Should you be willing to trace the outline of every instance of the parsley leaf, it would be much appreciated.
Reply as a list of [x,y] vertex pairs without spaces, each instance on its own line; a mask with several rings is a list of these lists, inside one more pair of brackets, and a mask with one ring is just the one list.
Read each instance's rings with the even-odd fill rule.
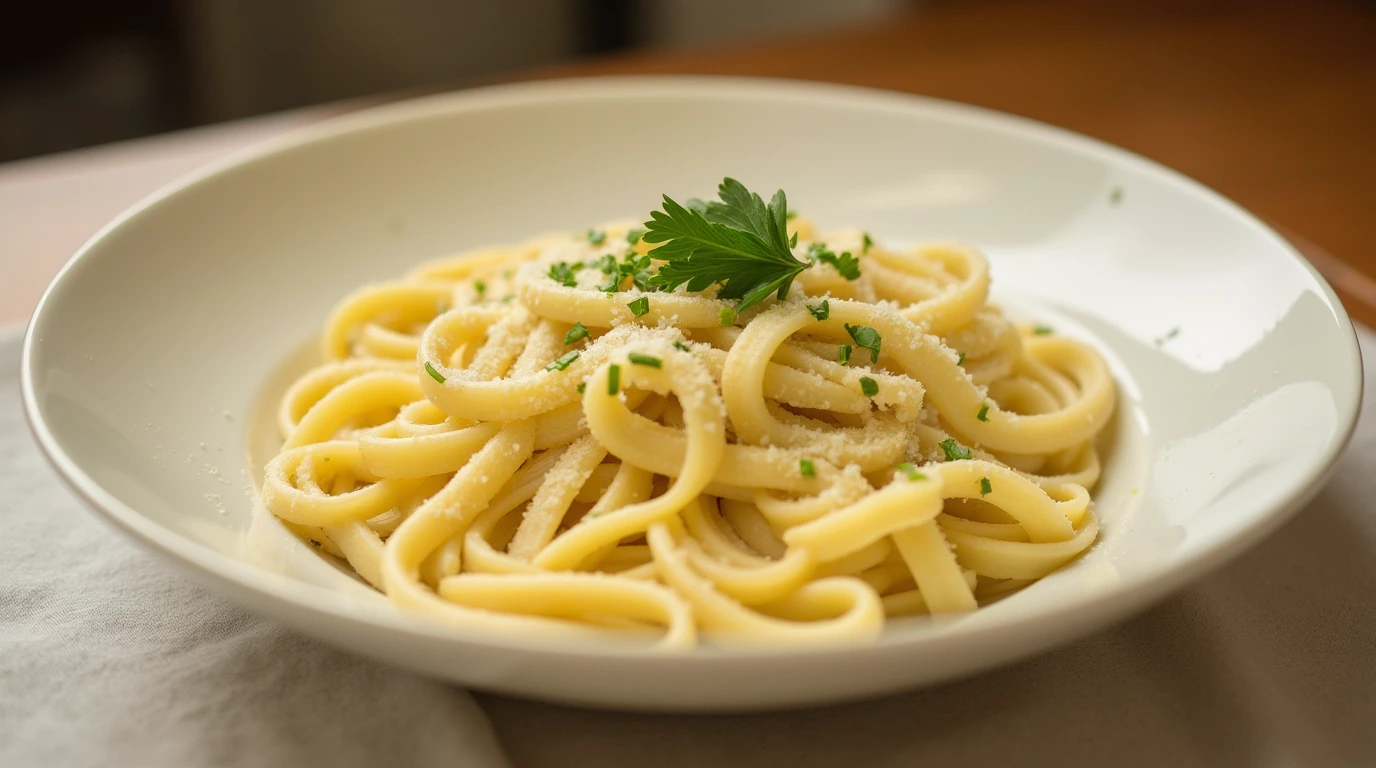
[[873,397],[878,394],[879,388],[877,381],[870,377],[866,376],[861,376],[860,381],[862,392],[868,397]]
[[977,419],[982,422],[989,422],[988,413],[990,409],[990,405],[984,404],[977,413]]
[[676,341],[672,345],[677,349],[684,352],[692,352],[692,349],[687,345],[682,342]]
[[991,481],[986,477],[980,479],[980,489],[981,496],[987,495],[992,492],[992,488]]
[[1054,332],[1052,328],[1048,326],[1038,325],[1033,330],[1033,334],[1039,336],[1050,335]]
[[743,310],[774,293],[784,299],[795,277],[810,265],[793,257],[786,228],[787,200],[782,190],[777,191],[769,205],[737,181],[726,178],[718,189],[720,200],[701,204],[701,210],[686,208],[665,195],[662,211],[652,211],[643,242],[663,244],[655,251],[655,257],[665,262],[649,282],[670,291],[685,283],[689,292],[699,292],[719,283],[718,299],[741,299],[739,310]]
[[589,229],[586,234],[587,240],[594,245],[600,245],[606,240],[606,233],[602,231]]
[[869,232],[864,232],[862,235],[862,255],[867,254],[869,250],[874,244]]
[[896,466],[896,470],[906,475],[908,480],[912,481],[927,480],[926,475],[918,471],[912,463],[908,462],[904,462]]
[[626,304],[634,316],[639,317],[643,316],[649,312],[649,297],[642,296]]
[[867,326],[853,326],[845,323],[845,328],[858,347],[869,350],[871,354],[871,362],[876,363],[879,357],[882,340],[881,334],[874,328]]
[[662,368],[662,360],[652,356],[633,352],[628,354],[627,358],[630,363],[655,368]]
[[852,347],[846,343],[839,346],[838,363],[843,366],[849,365],[852,352]]
[[548,276],[553,280],[567,287],[576,287],[576,272],[585,266],[582,262],[577,262],[571,265],[567,262],[559,262],[550,266]]
[[825,299],[817,306],[810,305],[806,306],[808,310],[816,320],[823,321],[829,319],[829,300]]
[[940,442],[939,445],[945,454],[947,459],[952,461],[957,460],[966,460],[971,459],[973,455],[970,449],[960,445],[954,438],[949,438]]
[[629,244],[634,245],[638,243],[645,233],[645,229],[638,227],[633,227],[626,234],[626,239]]
[[804,477],[816,477],[816,471],[815,464],[811,459],[803,458],[799,460],[799,468],[800,474]]
[[823,243],[815,242],[808,246],[808,256],[815,262],[830,264],[848,281],[853,281],[860,278],[859,261],[848,252],[842,254],[838,256]]

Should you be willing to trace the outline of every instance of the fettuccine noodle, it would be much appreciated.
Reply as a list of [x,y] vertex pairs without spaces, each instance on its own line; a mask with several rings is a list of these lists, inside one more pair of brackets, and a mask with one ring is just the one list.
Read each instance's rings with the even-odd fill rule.
[[[296,381],[282,399],[277,420],[285,443],[264,472],[263,501],[272,514],[404,608],[462,627],[554,636],[638,635],[659,646],[859,643],[877,637],[888,617],[961,613],[1041,578],[1085,552],[1097,535],[1089,492],[1100,475],[1095,439],[1114,413],[1116,391],[1105,362],[1089,347],[1042,329],[1018,328],[986,302],[990,271],[983,255],[958,243],[891,251],[857,230],[818,235],[806,218],[789,222],[800,256],[813,242],[858,255],[861,275],[852,281],[828,264],[802,272],[785,300],[769,300],[735,316],[735,303],[685,291],[642,291],[631,278],[609,286],[605,255],[654,255],[625,225],[492,248],[426,264],[397,281],[364,287],[341,301],[322,329],[324,362]],[[880,339],[877,360],[855,329],[870,328]],[[572,278],[550,276],[571,264]]]

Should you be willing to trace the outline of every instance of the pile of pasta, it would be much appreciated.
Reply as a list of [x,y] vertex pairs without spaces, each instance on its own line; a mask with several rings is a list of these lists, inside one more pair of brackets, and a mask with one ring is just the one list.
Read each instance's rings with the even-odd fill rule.
[[[609,287],[595,263],[606,254],[654,254],[625,224],[483,250],[425,264],[398,281],[366,286],[339,302],[322,329],[323,363],[294,382],[280,402],[281,451],[265,469],[262,496],[268,511],[402,607],[463,628],[555,637],[626,637],[658,647],[863,642],[877,637],[890,617],[967,612],[1049,574],[1089,548],[1098,531],[1089,493],[1101,471],[1094,440],[1113,415],[1116,390],[1104,360],[1089,347],[1044,329],[1018,327],[986,302],[990,277],[986,258],[967,246],[942,243],[892,251],[856,229],[820,234],[802,217],[790,221],[800,256],[814,241],[859,256],[860,276],[850,280],[825,263],[802,272],[785,300],[770,299],[736,316],[733,303],[702,293],[643,291],[630,279]],[[877,357],[862,347],[840,362],[853,328],[864,326],[883,338]],[[558,265],[590,265],[556,280]]]

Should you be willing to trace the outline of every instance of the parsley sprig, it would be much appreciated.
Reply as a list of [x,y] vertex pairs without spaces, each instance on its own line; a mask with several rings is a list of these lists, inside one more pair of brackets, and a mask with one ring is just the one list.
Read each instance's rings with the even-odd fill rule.
[[797,240],[788,235],[786,223],[787,199],[783,190],[776,191],[769,205],[735,179],[726,178],[718,188],[719,201],[706,202],[701,208],[687,208],[665,195],[662,211],[653,211],[645,226],[644,242],[663,244],[652,253],[664,263],[650,280],[651,284],[670,290],[685,284],[689,292],[699,292],[719,283],[718,298],[742,300],[737,311],[741,311],[773,294],[785,299],[795,277],[811,265],[795,258],[790,250]]

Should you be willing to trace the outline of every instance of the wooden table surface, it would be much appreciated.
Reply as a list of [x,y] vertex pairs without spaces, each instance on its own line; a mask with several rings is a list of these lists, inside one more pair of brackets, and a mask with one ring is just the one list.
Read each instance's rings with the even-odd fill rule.
[[[637,73],[731,74],[798,78],[856,84],[957,100],[1034,118],[1113,142],[1184,172],[1239,202],[1306,246],[1305,250],[1336,286],[1354,317],[1376,325],[1376,254],[1368,228],[1376,219],[1376,4],[1354,0],[1291,2],[1032,0],[928,0],[908,16],[878,28],[834,30],[811,37],[735,44],[715,50],[637,52],[516,73],[508,79]],[[117,212],[183,171],[251,142],[341,111],[338,105],[0,167],[0,318],[0,322],[25,319],[43,284],[86,237]]]

